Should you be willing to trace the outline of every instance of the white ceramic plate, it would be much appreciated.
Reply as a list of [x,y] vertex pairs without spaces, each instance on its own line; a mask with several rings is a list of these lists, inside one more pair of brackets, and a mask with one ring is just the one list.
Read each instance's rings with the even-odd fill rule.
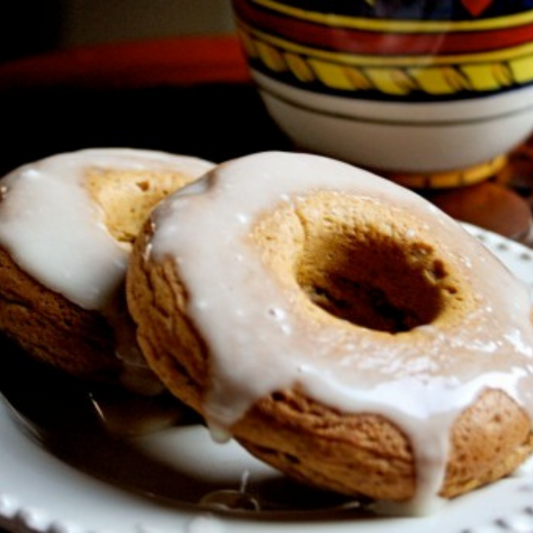
[[[533,474],[523,473],[451,502],[433,516],[417,518],[375,517],[336,498],[297,485],[255,460],[233,443],[224,445],[214,444],[204,427],[195,422],[134,438],[114,437],[103,431],[97,423],[86,395],[62,380],[54,381],[46,374],[35,375],[35,369],[23,363],[9,374],[0,368],[0,388],[6,400],[0,403],[0,525],[12,531],[63,533],[240,533],[310,533],[314,532],[345,533],[356,531],[372,533],[454,533],[533,532]],[[467,225],[467,227],[533,289],[533,251],[491,233]],[[16,372],[34,376],[30,380],[18,381]]]

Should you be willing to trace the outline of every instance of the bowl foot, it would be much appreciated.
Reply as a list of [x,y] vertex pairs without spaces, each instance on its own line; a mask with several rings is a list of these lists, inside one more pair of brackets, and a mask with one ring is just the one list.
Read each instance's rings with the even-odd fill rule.
[[472,185],[486,180],[492,177],[503,169],[508,161],[507,155],[500,155],[488,161],[469,167],[462,169],[430,173],[401,173],[378,171],[376,172],[406,187],[416,189],[446,189]]

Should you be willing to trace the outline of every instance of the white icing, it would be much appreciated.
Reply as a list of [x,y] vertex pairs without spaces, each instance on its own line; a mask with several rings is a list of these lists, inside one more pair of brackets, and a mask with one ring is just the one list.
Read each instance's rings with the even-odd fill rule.
[[212,164],[192,157],[178,156],[155,151],[111,148],[107,149],[91,149],[56,155],[18,168],[2,179],[3,200],[0,205],[0,243],[9,251],[20,266],[47,287],[62,294],[70,300],[87,309],[103,309],[111,296],[123,281],[129,254],[120,243],[113,238],[105,226],[100,208],[92,202],[84,183],[86,178],[85,168],[104,168],[134,170],[172,170],[198,177],[211,168]]
[[102,308],[108,297],[120,285],[127,262],[127,252],[111,237],[100,218],[97,206],[89,202],[82,182],[83,174],[70,168],[69,162],[55,159],[55,169],[45,168],[39,162],[33,167],[25,167],[7,176],[4,181],[8,189],[0,208],[0,239],[4,247],[8,249],[19,265],[54,291],[62,293],[69,299],[88,309]]
[[[219,432],[239,419],[258,398],[298,383],[312,397],[344,412],[375,412],[387,416],[406,432],[414,447],[418,472],[417,496],[409,505],[421,513],[438,504],[436,496],[444,475],[450,428],[460,412],[488,387],[501,388],[533,414],[533,329],[529,320],[530,300],[526,287],[457,224],[420,197],[392,183],[345,164],[309,154],[264,153],[241,158],[218,166],[193,187],[168,197],[154,213],[155,232],[151,244],[151,256],[157,262],[170,255],[179,265],[179,270],[190,297],[188,311],[209,348],[212,382],[205,408],[210,424]],[[411,330],[408,334],[369,333],[364,328],[327,325],[312,329],[305,318],[293,312],[291,296],[261,260],[261,254],[246,240],[255,220],[283,204],[297,205],[301,198],[320,189],[348,193],[416,214],[442,248],[455,257],[477,300],[475,311],[443,332],[437,322]],[[417,239],[415,229],[405,237]]]
[[116,331],[118,356],[130,364],[131,372],[142,373],[133,380],[153,381],[153,376],[144,377],[145,370],[138,370],[139,365],[145,366],[136,345],[130,320],[123,308],[123,287],[129,251],[111,235],[104,223],[102,210],[91,198],[86,186],[87,170],[96,168],[139,171],[174,171],[196,178],[212,168],[213,164],[196,158],[145,150],[110,148],[85,150],[57,155],[20,167],[3,178],[1,182],[2,200],[0,204],[0,243],[21,268],[45,286],[84,308],[102,311]]

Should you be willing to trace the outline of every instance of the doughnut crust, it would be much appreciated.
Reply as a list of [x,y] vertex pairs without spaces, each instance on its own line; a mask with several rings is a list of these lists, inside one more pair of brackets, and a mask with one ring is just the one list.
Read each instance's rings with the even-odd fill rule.
[[[124,366],[117,356],[117,333],[104,310],[87,308],[73,301],[58,291],[50,288],[15,260],[17,249],[4,246],[0,243],[0,330],[15,341],[31,356],[62,371],[84,379],[116,383]],[[198,177],[199,170],[188,172],[176,165],[177,157],[157,152],[119,149],[99,149],[55,156],[54,169],[61,171],[74,161],[79,166],[87,196],[99,218],[93,224],[102,224],[123,251],[129,253],[133,241],[153,206],[167,195]],[[120,289],[113,297],[114,313],[121,314],[121,327],[127,328],[128,320],[123,293]],[[10,186],[6,186],[0,205],[10,202]],[[78,248],[90,247],[91,243],[77,242],[72,254],[79,253]],[[54,235],[49,235],[49,253],[54,255]],[[141,157],[147,161],[141,169],[136,158]],[[198,166],[202,172],[209,168],[207,161]],[[64,177],[66,181],[72,177],[67,173]],[[121,165],[114,166],[115,158]]]
[[100,381],[116,381],[121,366],[114,353],[113,331],[105,319],[99,312],[83,309],[60,294],[48,289],[21,269],[6,250],[0,247],[0,330],[14,341],[31,356],[75,376]]
[[[411,237],[418,217],[402,209],[335,191],[316,191],[298,197],[294,204],[281,204],[253,220],[247,234],[247,244],[277,281],[281,291],[290,292],[291,312],[308,322],[310,331],[330,326],[348,334],[364,335],[368,342],[382,343],[383,349],[399,343],[419,345],[429,326],[451,333],[479,307],[480,297],[470,285],[470,268],[432,237],[434,227],[417,228],[417,237]],[[240,418],[225,429],[251,453],[289,475],[304,482],[352,496],[404,502],[416,497],[419,480],[424,476],[413,442],[394,418],[366,410],[345,410],[318,400],[295,380],[290,386],[271,391],[255,401]],[[214,347],[210,345],[190,310],[196,288],[186,285],[180,262],[171,256],[153,253],[154,237],[160,229],[158,217],[146,223],[134,246],[127,278],[128,305],[138,328],[138,340],[148,362],[172,393],[210,421],[209,401],[218,378],[213,356]],[[533,439],[529,414],[504,390],[488,385],[457,415],[447,435],[448,449],[438,496],[452,498],[503,477],[517,468],[533,452]],[[472,255],[480,252],[477,243],[472,243]],[[206,284],[216,284],[215,279],[205,279]]]

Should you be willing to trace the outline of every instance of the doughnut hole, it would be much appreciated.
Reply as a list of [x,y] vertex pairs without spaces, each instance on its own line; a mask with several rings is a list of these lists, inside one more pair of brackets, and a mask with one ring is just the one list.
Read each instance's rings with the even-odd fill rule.
[[321,199],[327,206],[319,217],[310,199],[302,202],[297,213],[304,230],[305,238],[295,269],[296,282],[312,303],[335,317],[365,328],[392,333],[406,332],[416,327],[432,323],[440,314],[449,299],[458,293],[445,262],[421,233],[405,223],[406,213],[401,216],[393,209],[386,212],[375,203],[367,200],[347,202],[346,197],[330,193]]
[[433,250],[421,243],[411,243],[405,249],[391,238],[378,232],[355,231],[340,238],[338,234],[324,235],[310,235],[298,266],[296,276],[298,284],[313,303],[333,316],[370,329],[395,333],[409,330],[418,326],[431,323],[438,315],[443,305],[442,292],[438,284],[448,275],[442,261],[432,258]]
[[377,201],[331,191],[322,191],[298,199],[296,206],[283,206],[263,218],[255,229],[253,237],[262,250],[262,256],[279,278],[281,283],[292,286],[300,295],[301,304],[318,320],[338,319],[367,329],[394,334],[408,331],[419,326],[432,324],[453,309],[457,311],[468,306],[463,300],[465,293],[450,259],[432,245],[431,228],[417,227],[417,219],[411,214],[394,207],[385,208]]
[[193,181],[194,177],[182,173],[167,171],[150,171],[120,170],[94,167],[87,171],[86,185],[92,198],[102,209],[105,224],[112,236],[119,242],[130,248],[152,209],[169,194]]

